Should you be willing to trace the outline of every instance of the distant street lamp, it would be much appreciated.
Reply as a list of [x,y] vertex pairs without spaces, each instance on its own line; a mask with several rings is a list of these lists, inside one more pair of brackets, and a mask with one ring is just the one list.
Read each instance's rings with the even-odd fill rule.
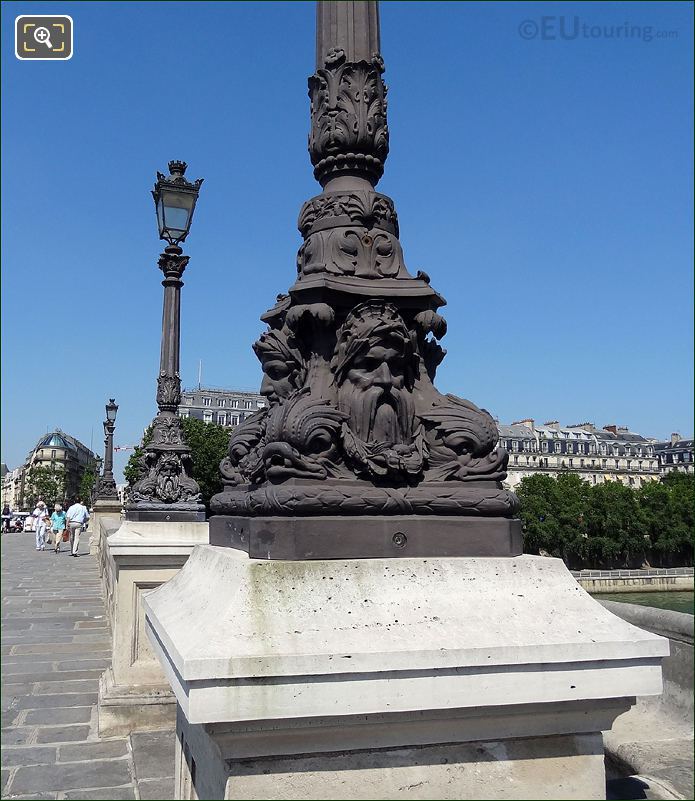
[[113,436],[115,428],[115,423],[118,407],[114,399],[110,399],[108,404],[106,404],[106,419],[103,423],[105,437],[104,442],[105,446],[104,467],[103,475],[98,483],[98,490],[96,496],[96,500],[111,500],[118,497],[118,493],[113,474]]
[[126,518],[134,520],[202,521],[206,517],[199,487],[191,476],[191,451],[185,443],[178,412],[181,395],[180,368],[180,291],[183,284],[181,278],[189,260],[180,246],[188,234],[203,178],[191,183],[184,176],[187,163],[172,160],[169,164],[170,176],[158,172],[153,192],[160,238],[169,243],[159,258],[158,265],[164,275],[164,293],[160,363],[156,399],[159,410],[152,424],[152,435],[138,464],[138,479],[129,487],[129,500],[126,506]]

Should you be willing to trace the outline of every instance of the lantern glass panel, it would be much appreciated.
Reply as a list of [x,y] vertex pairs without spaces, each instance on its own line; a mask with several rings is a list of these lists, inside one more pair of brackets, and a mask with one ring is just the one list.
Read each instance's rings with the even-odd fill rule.
[[188,192],[184,193],[167,189],[162,189],[158,206],[158,215],[161,235],[168,232],[170,237],[176,240],[185,236],[189,227],[196,195]]

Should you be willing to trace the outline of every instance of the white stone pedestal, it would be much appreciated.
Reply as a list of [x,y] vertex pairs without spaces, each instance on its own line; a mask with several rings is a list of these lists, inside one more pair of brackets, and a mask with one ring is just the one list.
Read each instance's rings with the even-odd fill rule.
[[208,523],[139,522],[125,521],[118,530],[106,537],[103,545],[103,575],[105,594],[113,631],[113,647],[112,666],[105,671],[100,681],[98,704],[98,724],[101,737],[120,735],[136,730],[156,729],[174,725],[176,700],[144,632],[144,614],[142,599],[150,592],[173,577],[183,566],[195,546],[208,541]]
[[254,560],[236,550],[201,545],[174,579],[144,599],[148,633],[178,700],[177,798],[230,799],[541,799],[603,799],[605,788],[601,733],[634,702],[634,696],[661,692],[661,660],[668,652],[668,641],[634,627],[611,614],[582,590],[559,560],[538,557],[496,558],[412,558],[287,562]]
[[101,551],[106,530],[117,528],[121,523],[122,505],[118,498],[110,500],[94,500],[90,514],[90,519],[88,528],[89,538],[90,554],[96,556],[101,572]]

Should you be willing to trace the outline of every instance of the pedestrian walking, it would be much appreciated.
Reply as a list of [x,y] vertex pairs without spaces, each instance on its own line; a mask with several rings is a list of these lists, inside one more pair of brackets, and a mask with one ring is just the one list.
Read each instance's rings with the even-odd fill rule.
[[42,500],[39,500],[35,509],[32,514],[35,521],[36,550],[41,551],[45,550],[45,539],[48,517],[46,505]]
[[89,519],[89,513],[86,507],[81,502],[79,496],[72,505],[68,508],[66,516],[70,534],[71,552],[73,557],[77,557],[78,553],[80,534],[82,529],[86,524]]
[[10,529],[10,523],[12,514],[9,505],[5,504],[2,510],[2,527],[3,533],[9,533]]
[[60,504],[56,504],[54,511],[51,516],[51,529],[54,541],[54,550],[56,554],[60,551],[60,546],[67,523],[67,515]]

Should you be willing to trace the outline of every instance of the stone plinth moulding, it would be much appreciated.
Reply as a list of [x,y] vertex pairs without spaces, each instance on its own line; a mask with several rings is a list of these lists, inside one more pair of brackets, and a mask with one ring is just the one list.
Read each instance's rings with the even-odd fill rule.
[[177,574],[196,545],[208,540],[208,524],[199,522],[167,522],[126,521],[119,527],[108,520],[103,524],[99,557],[105,599],[113,636],[112,662],[100,679],[97,710],[99,732],[102,737],[126,735],[130,732],[166,728],[175,724],[176,700],[145,633],[143,598]]
[[277,560],[253,559],[238,549],[198,546],[177,577],[144,599],[148,634],[178,701],[177,798],[241,799],[484,798],[605,799],[602,733],[634,703],[634,697],[661,693],[661,660],[668,652],[668,641],[639,629],[611,614],[581,589],[560,560],[540,557]]

